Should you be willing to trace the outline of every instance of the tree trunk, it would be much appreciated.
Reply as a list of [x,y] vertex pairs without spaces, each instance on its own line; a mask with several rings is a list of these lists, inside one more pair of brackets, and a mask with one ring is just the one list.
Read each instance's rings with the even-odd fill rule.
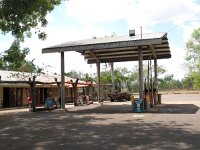
[[75,83],[73,83],[72,79],[71,81],[72,83],[73,95],[74,106],[78,106],[78,102],[77,98],[78,100],[77,90],[78,80],[80,79],[77,78]]

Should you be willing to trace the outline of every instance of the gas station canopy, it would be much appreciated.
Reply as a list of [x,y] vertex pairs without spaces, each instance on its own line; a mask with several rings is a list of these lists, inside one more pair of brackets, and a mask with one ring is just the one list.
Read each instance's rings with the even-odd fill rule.
[[149,33],[134,35],[121,36],[117,36],[101,38],[94,38],[85,40],[73,41],[60,44],[42,49],[42,53],[52,53],[56,52],[75,51],[81,53],[84,57],[87,60],[88,64],[97,63],[98,60],[101,63],[115,62],[132,61],[138,61],[138,58],[139,46],[141,50],[142,49],[143,60],[156,59],[164,59],[171,58],[170,48],[168,42],[167,33],[163,32],[159,32],[155,33]]
[[97,67],[97,72],[98,94],[98,99],[101,103],[100,70],[100,63],[122,62],[127,61],[139,61],[139,96],[142,100],[143,96],[143,90],[144,92],[143,85],[143,60],[147,60],[152,59],[154,60],[155,74],[155,82],[157,79],[157,59],[164,59],[171,58],[171,55],[167,35],[167,33],[163,32],[154,33],[150,33],[135,35],[135,30],[130,30],[129,35],[125,36],[116,36],[101,38],[94,38],[86,40],[73,41],[60,44],[42,49],[42,53],[53,53],[57,52],[61,53],[61,94],[62,108],[65,108],[64,101],[65,96],[64,91],[64,52],[71,51],[75,51],[81,53],[87,61],[88,64],[96,63]]

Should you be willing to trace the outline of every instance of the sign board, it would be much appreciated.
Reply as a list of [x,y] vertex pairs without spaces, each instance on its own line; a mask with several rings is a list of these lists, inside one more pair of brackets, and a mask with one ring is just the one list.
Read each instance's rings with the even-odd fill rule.
[[144,100],[142,99],[136,99],[138,98],[134,99],[134,112],[143,112],[144,110]]

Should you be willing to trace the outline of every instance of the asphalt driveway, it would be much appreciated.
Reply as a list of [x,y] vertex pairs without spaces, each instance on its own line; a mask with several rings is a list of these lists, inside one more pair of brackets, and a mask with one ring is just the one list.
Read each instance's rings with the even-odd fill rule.
[[109,150],[113,149],[120,150],[139,150],[143,149],[154,150],[163,150],[196,149],[200,149],[200,109],[200,95],[173,95],[166,95],[162,96],[162,104],[151,110],[151,113],[132,113],[130,102],[116,102],[112,103],[108,102],[104,102],[103,105],[97,104],[75,107],[67,107],[66,111],[64,110],[42,111],[31,113],[26,110],[19,112],[0,113],[0,149],[7,149],[12,150],[16,149],[43,150],[68,150],[75,149],[100,150],[104,149]]

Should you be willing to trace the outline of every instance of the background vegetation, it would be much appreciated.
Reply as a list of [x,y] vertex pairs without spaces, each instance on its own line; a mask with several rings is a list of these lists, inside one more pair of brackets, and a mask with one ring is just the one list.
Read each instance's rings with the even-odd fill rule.
[[[2,34],[11,34],[15,39],[10,47],[6,50],[0,55],[0,69],[3,70],[17,71],[34,72],[42,72],[43,68],[35,65],[33,60],[26,60],[26,57],[29,53],[29,48],[21,48],[20,43],[24,41],[25,38],[29,38],[33,33],[38,35],[38,38],[43,40],[47,37],[47,33],[43,32],[44,27],[48,24],[46,17],[46,15],[52,11],[54,7],[60,4],[63,0],[0,0],[0,30]],[[200,89],[200,28],[193,30],[190,38],[186,44],[186,54],[185,58],[184,67],[187,73],[186,73],[184,78],[180,80],[174,79],[174,74],[167,74],[166,69],[162,66],[158,66],[158,74],[159,90],[171,90],[182,89],[189,90]],[[115,68],[114,75],[115,73],[115,87],[116,91],[138,92],[138,66],[135,66],[132,71],[128,71],[127,68]],[[65,75],[75,78],[79,78],[80,80],[97,82],[96,78],[96,74],[83,73],[79,71],[72,70]],[[111,84],[111,74],[109,64],[106,64],[101,73],[101,78],[102,84]],[[145,77],[147,78],[147,64],[144,68]]]

